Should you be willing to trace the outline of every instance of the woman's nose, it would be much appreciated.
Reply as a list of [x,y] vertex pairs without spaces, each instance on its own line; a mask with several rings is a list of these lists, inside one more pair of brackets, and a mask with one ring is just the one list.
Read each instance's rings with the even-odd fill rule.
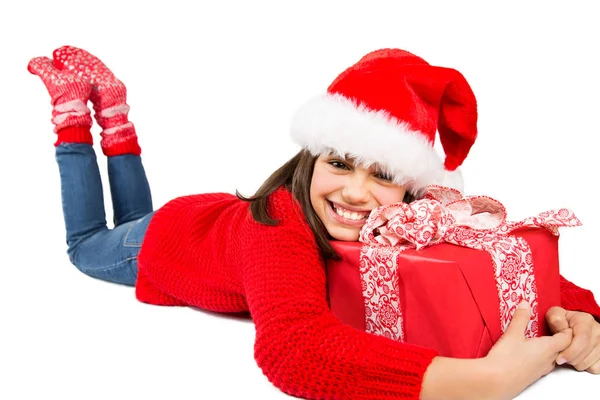
[[369,192],[367,186],[367,179],[359,174],[353,174],[349,176],[343,189],[342,194],[344,198],[348,203],[357,204],[366,203],[369,199]]

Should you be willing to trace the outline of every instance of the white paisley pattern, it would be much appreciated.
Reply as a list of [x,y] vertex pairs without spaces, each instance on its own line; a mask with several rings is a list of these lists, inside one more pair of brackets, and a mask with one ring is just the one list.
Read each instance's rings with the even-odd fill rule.
[[379,207],[373,210],[361,231],[359,240],[366,244],[362,247],[359,264],[365,308],[366,331],[400,341],[404,341],[404,324],[400,304],[397,274],[399,253],[407,249],[418,249],[444,242],[489,252],[493,263],[500,307],[499,314],[502,331],[506,329],[518,304],[523,300],[527,300],[532,308],[532,315],[526,333],[526,337],[535,337],[538,332],[537,292],[533,268],[533,256],[527,243],[523,238],[509,234],[515,230],[523,227],[545,228],[557,236],[559,227],[581,226],[579,219],[568,209],[551,210],[518,222],[506,221],[506,210],[501,203],[487,196],[463,196],[458,190],[432,185],[427,188],[424,198],[409,204],[399,203]]

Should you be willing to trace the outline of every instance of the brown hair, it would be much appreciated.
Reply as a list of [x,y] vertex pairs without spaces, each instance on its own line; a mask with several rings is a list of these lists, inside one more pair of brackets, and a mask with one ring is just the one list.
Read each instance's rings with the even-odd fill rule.
[[[339,255],[335,251],[329,242],[330,238],[323,224],[312,207],[310,196],[310,189],[314,167],[318,156],[312,155],[308,150],[303,149],[269,176],[253,196],[246,197],[236,191],[237,198],[250,202],[250,207],[253,218],[258,222],[266,225],[273,226],[279,222],[270,217],[267,212],[267,199],[277,189],[282,186],[289,190],[301,206],[308,224],[313,232],[322,257],[339,259]],[[407,191],[403,201],[409,203],[414,200],[414,196]]]

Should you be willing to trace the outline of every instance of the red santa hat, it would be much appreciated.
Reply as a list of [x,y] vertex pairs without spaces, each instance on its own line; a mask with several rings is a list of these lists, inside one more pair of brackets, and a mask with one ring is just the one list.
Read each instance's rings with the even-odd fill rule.
[[[340,74],[329,87],[326,93],[310,100],[298,109],[292,120],[291,134],[294,141],[315,155],[332,151],[342,156],[353,157],[362,166],[377,164],[393,177],[397,184],[406,185],[411,192],[418,196],[427,185],[437,184],[463,190],[463,179],[458,167],[463,163],[477,135],[477,109],[475,97],[469,85],[460,72],[450,68],[432,66],[420,57],[400,49],[382,49],[370,53]],[[433,147],[437,131],[446,157],[443,161]]]

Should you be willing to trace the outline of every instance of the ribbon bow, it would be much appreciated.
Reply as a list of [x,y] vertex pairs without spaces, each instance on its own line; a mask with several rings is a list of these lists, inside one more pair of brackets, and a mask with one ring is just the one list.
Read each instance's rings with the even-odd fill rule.
[[424,198],[410,203],[397,203],[379,207],[373,210],[361,231],[359,241],[371,245],[375,244],[392,245],[408,245],[417,249],[443,242],[463,245],[466,238],[481,239],[487,235],[505,235],[518,228],[527,226],[545,228],[557,235],[559,227],[578,226],[582,224],[569,209],[551,210],[518,222],[510,222],[506,220],[506,209],[499,201],[487,196],[464,196],[455,189],[434,185],[427,188]]

